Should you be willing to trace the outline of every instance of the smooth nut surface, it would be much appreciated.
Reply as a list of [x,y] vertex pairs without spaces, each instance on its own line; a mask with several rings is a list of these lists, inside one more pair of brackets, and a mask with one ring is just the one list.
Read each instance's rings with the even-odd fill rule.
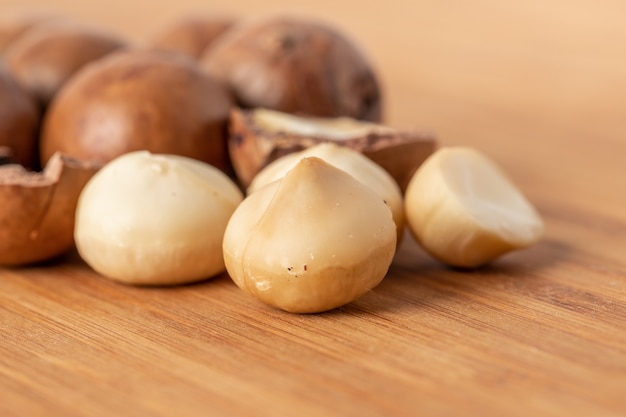
[[230,216],[243,197],[236,185],[221,171],[203,162],[175,155],[155,155],[143,150],[124,155],[107,164],[87,185],[81,194],[76,213],[75,239],[79,254],[94,270],[109,278],[126,283],[161,285],[186,283],[208,278],[225,271],[221,248],[223,235]]
[[148,46],[153,49],[181,53],[193,59],[199,59],[204,51],[208,47],[220,36],[233,26],[236,20],[232,17],[221,15],[190,15],[174,21],[167,26],[152,40]]
[[0,56],[4,55],[6,51],[12,44],[29,30],[36,26],[58,18],[56,16],[43,12],[36,11],[6,12],[4,9],[3,12],[0,16]]
[[316,20],[293,16],[273,15],[259,19],[242,22],[231,29],[211,46],[202,57],[202,63],[208,73],[226,83],[234,91],[238,104],[246,108],[264,107],[286,112],[328,117],[347,116],[363,120],[380,121],[382,111],[382,93],[377,77],[369,61],[355,42],[330,25]]
[[14,162],[29,168],[35,167],[38,161],[36,161],[37,137],[39,122],[38,112],[35,103],[31,98],[0,65],[0,148],[4,148],[3,154]]
[[537,212],[516,187],[496,165],[484,155],[473,149],[461,147],[441,148],[421,166],[409,184],[405,197],[406,218],[410,229],[420,244],[436,258],[450,265],[462,267],[475,267],[480,266],[510,251],[530,246],[538,241],[543,233],[543,223]]
[[56,150],[82,159],[107,162],[125,153],[140,150],[148,150],[155,153],[176,154],[204,161],[224,170],[229,169],[226,145],[226,124],[232,100],[226,89],[201,71],[194,61],[183,56],[145,51],[123,51],[111,55],[91,64],[70,80],[54,101],[45,118],[42,136],[41,153],[44,161]]
[[75,211],[78,197],[84,185],[100,167],[55,154],[42,173],[27,172],[22,166],[9,164],[0,166],[0,265],[17,266],[46,260],[62,254],[71,248],[74,242],[73,238]]
[[346,173],[315,157],[303,159],[282,179],[266,186],[248,196],[231,217],[224,238],[223,248],[226,267],[233,281],[241,288],[267,304],[290,312],[309,313],[326,311],[353,301],[377,285],[384,277],[394,256],[396,245],[396,230],[389,208],[376,193]]
[[254,192],[266,185],[282,178],[292,169],[296,166],[301,159],[309,157],[317,157],[349,174],[363,184],[375,191],[391,209],[393,218],[397,228],[399,242],[402,236],[404,228],[404,208],[403,197],[399,187],[392,177],[381,167],[357,151],[330,143],[322,143],[302,151],[286,155],[274,161],[258,173],[248,188],[248,193]]
[[7,67],[22,87],[28,91],[45,108],[65,83],[78,71],[87,64],[125,46],[125,42],[116,36],[94,28],[64,21],[59,21],[38,26],[29,30],[18,39],[7,49],[5,58]]

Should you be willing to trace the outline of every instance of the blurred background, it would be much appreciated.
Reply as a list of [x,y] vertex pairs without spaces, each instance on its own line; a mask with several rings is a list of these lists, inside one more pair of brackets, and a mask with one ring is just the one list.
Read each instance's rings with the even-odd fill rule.
[[[590,157],[605,158],[607,171],[621,172],[621,154],[613,155],[595,144],[600,142],[616,147],[626,140],[626,117],[626,26],[623,22],[626,14],[626,3],[619,0],[532,0],[521,2],[490,0],[388,0],[381,2],[326,0],[295,1],[281,0],[231,0],[222,2],[194,0],[0,0],[0,13],[4,14],[33,9],[41,9],[109,28],[141,44],[180,16],[196,13],[225,13],[244,18],[279,12],[297,13],[321,18],[335,24],[360,44],[378,70],[385,89],[387,122],[397,127],[414,127],[435,132],[443,144],[464,144],[481,147],[506,163],[513,175],[524,176],[527,181],[554,181],[553,187],[574,187],[568,180]],[[533,178],[533,172],[549,170],[572,149],[577,149],[569,166],[549,177]],[[593,194],[595,177],[589,175],[585,189]],[[523,154],[524,158],[508,158],[512,154]]]
[[[626,4],[618,0],[566,0],[511,2],[492,0],[389,0],[376,3],[334,0],[297,1],[281,0],[231,0],[222,2],[201,0],[0,0],[2,14],[25,10],[40,9],[107,27],[142,43],[181,15],[197,13],[224,13],[247,18],[274,12],[291,12],[320,17],[338,25],[362,45],[380,72],[388,91],[389,116],[392,121],[405,124],[433,125],[431,108],[445,106],[449,112],[462,112],[476,100],[506,103],[510,111],[532,105],[544,111],[556,111],[560,117],[576,119],[581,116],[601,119],[615,112],[614,103],[603,102],[604,97],[626,97],[626,31],[623,20]],[[406,103],[406,97],[410,97],[411,109],[398,108],[398,102]],[[598,75],[590,80],[587,74],[591,71]]]

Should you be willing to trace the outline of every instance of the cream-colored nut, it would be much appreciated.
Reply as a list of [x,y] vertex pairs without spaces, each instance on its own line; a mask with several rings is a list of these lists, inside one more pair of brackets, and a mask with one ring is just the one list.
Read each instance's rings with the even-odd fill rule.
[[396,246],[396,232],[391,212],[380,196],[345,172],[315,157],[303,158],[283,179],[269,184],[248,196],[236,210],[228,224],[224,238],[223,249],[227,271],[238,286],[267,304],[290,312],[311,313],[329,310],[353,301],[377,285],[384,277],[393,258]]
[[532,245],[542,237],[543,223],[537,212],[516,187],[494,163],[476,150],[463,147],[440,148],[418,170],[410,182],[405,195],[405,207],[408,226],[423,248],[436,258],[450,265],[462,267],[476,267],[484,264],[507,252]]
[[151,154],[145,150],[124,155],[112,161],[94,176],[80,195],[76,215],[75,239],[79,254],[96,271],[109,278],[127,283],[160,285],[186,283],[208,278],[224,271],[224,266],[221,248],[224,231],[229,218],[243,197],[236,185],[223,173],[211,165],[181,156]]
[[405,222],[403,199],[399,186],[387,171],[357,151],[331,143],[322,143],[302,151],[286,155],[272,162],[257,174],[248,188],[248,193],[252,193],[267,184],[285,176],[287,172],[294,168],[301,159],[308,157],[317,157],[334,166],[346,172],[362,183],[373,189],[390,207],[397,229],[399,242],[402,236]]

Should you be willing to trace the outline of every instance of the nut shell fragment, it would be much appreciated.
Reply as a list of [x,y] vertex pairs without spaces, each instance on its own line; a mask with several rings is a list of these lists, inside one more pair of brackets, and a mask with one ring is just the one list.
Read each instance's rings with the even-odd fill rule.
[[250,110],[232,109],[230,118],[228,148],[233,167],[241,184],[247,187],[258,172],[265,166],[281,156],[308,148],[321,143],[333,143],[359,151],[382,167],[396,180],[403,192],[413,174],[421,164],[436,149],[436,141],[432,135],[414,131],[400,131],[382,125],[359,121],[348,118],[319,118],[301,117],[271,110],[263,109]]
[[73,235],[76,203],[82,188],[97,170],[98,166],[84,163],[55,153],[42,173],[27,172],[22,166],[9,164],[0,166],[0,252],[0,265],[17,266],[46,260],[62,254],[71,248],[74,242]]

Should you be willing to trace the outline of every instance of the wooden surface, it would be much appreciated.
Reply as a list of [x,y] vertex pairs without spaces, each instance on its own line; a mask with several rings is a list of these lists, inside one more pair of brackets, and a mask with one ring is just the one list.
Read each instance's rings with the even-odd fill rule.
[[[543,214],[547,227],[545,239],[533,248],[504,257],[487,268],[472,272],[453,271],[431,260],[407,237],[384,283],[355,303],[327,314],[293,315],[266,308],[239,290],[224,276],[200,284],[173,288],[134,288],[113,283],[96,275],[73,254],[54,264],[19,269],[0,269],[0,416],[200,416],[217,415],[240,416],[626,416],[626,123],[626,2],[602,0],[505,2],[484,0],[472,2],[392,0],[365,6],[360,3],[320,0],[297,7],[299,11],[327,17],[360,40],[385,79],[388,121],[393,125],[425,128],[436,132],[443,145],[462,144],[479,148],[499,162]],[[95,1],[57,0],[59,11],[118,28],[138,40],[146,37],[169,17],[188,9],[199,9],[201,2]],[[289,2],[232,0],[226,10],[249,15],[285,8]],[[149,6],[154,16],[139,26],[134,16]]]

